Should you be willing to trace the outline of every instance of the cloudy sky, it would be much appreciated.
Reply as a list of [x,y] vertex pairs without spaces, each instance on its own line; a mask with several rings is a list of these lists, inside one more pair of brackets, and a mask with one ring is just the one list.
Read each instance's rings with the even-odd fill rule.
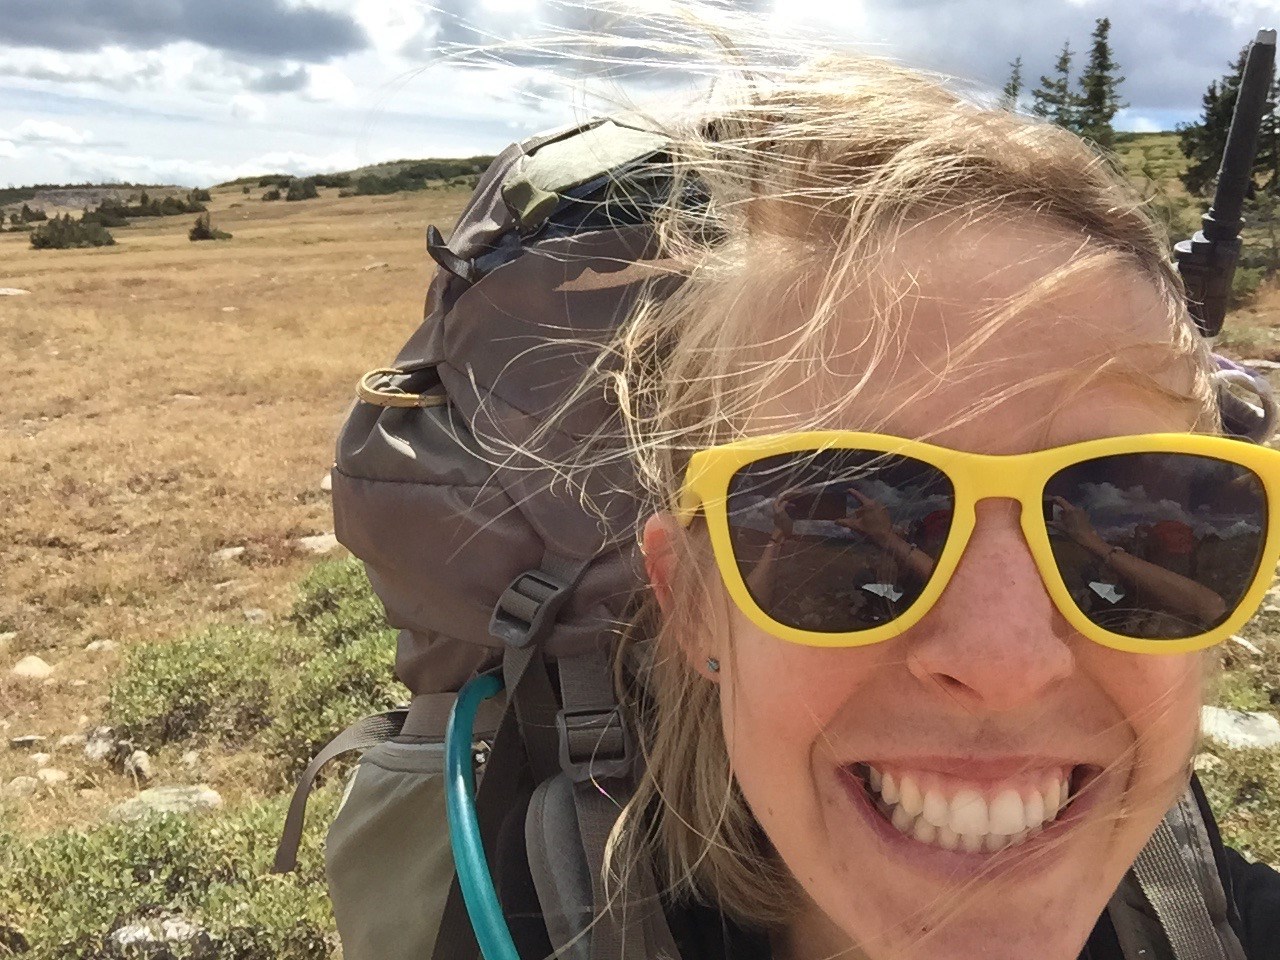
[[[570,81],[591,73],[601,51],[566,44],[566,31],[602,29],[621,39],[605,59],[625,61],[637,55],[635,21],[553,0],[61,0],[0,0],[0,185],[109,180],[206,184],[264,171],[319,172],[397,158],[492,153],[510,141],[560,124],[588,107]],[[1259,28],[1280,23],[1279,0],[804,0],[730,0],[730,6],[751,11],[776,30],[802,31],[998,89],[1014,56],[1022,55],[1030,82],[1049,70],[1064,39],[1083,52],[1096,18],[1110,16],[1115,53],[1126,79],[1121,91],[1130,105],[1118,121],[1126,129],[1165,129],[1196,116],[1201,93]],[[507,63],[483,69],[458,64],[457,44],[498,46],[510,41],[522,46],[496,55]],[[609,77],[626,74],[633,97],[663,96],[677,71],[658,79],[614,65]],[[531,47],[559,51],[551,65]]]

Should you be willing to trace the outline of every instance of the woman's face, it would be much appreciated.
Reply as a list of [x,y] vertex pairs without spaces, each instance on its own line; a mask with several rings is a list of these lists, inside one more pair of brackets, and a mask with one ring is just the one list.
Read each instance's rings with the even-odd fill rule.
[[[686,638],[690,661],[721,689],[722,719],[733,770],[753,813],[807,897],[795,924],[777,939],[779,956],[812,960],[859,951],[869,957],[1074,959],[1119,881],[1181,788],[1197,731],[1201,670],[1197,655],[1133,655],[1105,648],[1075,633],[1050,601],[1020,530],[1016,503],[981,501],[971,543],[941,598],[918,626],[870,648],[818,649],[783,642],[754,626],[726,600],[723,635]],[[1072,282],[978,349],[968,362],[981,376],[942,376],[940,359],[970,333],[976,311],[1019,292],[1079,252],[1078,240],[1028,227],[1008,226],[976,236],[921,227],[897,253],[918,281],[901,337],[903,364],[882,363],[837,428],[867,428],[981,453],[1017,453],[1099,437],[1191,428],[1188,411],[1122,378],[1105,378],[1075,393],[1058,381],[1027,387],[1038,373],[1095,369],[1101,356],[1171,341],[1170,321],[1150,284],[1124,272]],[[870,802],[857,765],[868,765],[929,804],[970,805],[981,796],[990,816],[1012,817],[1059,801],[1059,791],[1089,785],[1060,815],[1055,829],[999,851],[946,849],[937,838],[902,835]],[[849,315],[849,377],[866,369],[860,318]],[[763,415],[804,420],[804,386],[797,386]],[[1017,396],[956,425],[956,412],[1010,388]],[[1152,370],[1173,387],[1185,387],[1187,369],[1159,371]],[[647,530],[651,555],[665,535],[656,521]],[[708,655],[721,661],[718,674],[705,669]],[[652,566],[656,587],[669,574]]]

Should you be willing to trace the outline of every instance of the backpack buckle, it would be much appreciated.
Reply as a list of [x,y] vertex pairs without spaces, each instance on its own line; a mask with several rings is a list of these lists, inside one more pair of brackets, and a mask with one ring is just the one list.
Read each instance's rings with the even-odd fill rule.
[[561,769],[573,781],[579,783],[599,779],[625,777],[631,773],[633,754],[631,737],[617,707],[611,710],[559,711],[555,719],[559,737]]
[[554,624],[560,610],[568,599],[574,585],[542,570],[524,572],[516,577],[502,594],[495,606],[489,626],[489,634],[516,648],[523,648],[542,639]]

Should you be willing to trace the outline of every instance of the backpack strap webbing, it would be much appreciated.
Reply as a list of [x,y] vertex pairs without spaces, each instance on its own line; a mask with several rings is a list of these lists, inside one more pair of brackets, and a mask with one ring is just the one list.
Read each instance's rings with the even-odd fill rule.
[[[1227,903],[1204,822],[1192,792],[1188,788],[1163,819],[1133,865],[1131,875],[1166,938],[1173,960],[1245,960],[1243,949],[1227,919]],[[1150,938],[1143,930],[1132,909],[1124,910],[1119,896],[1113,905],[1111,915],[1127,960],[1153,956]]]

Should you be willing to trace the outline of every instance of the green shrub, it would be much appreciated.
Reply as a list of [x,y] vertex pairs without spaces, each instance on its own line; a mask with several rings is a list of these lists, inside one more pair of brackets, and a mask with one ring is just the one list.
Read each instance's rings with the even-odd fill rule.
[[394,632],[386,625],[384,608],[373,592],[362,563],[354,558],[319,563],[303,580],[289,619],[304,636],[318,641],[326,648],[338,648],[363,638],[376,637],[380,643],[389,644],[394,641]]
[[[128,824],[110,824],[87,831],[67,830],[33,839],[0,825],[0,914],[3,924],[20,931],[31,948],[21,955],[32,960],[121,957],[108,938],[114,928],[143,919],[177,913],[206,931],[212,949],[207,953],[222,960],[325,960],[335,954],[336,940],[323,878],[322,825],[334,815],[339,791],[323,789],[313,797],[296,873],[284,879],[268,874],[288,798],[281,797],[235,810],[197,817],[159,816]],[[180,946],[172,952],[174,959],[190,955]]]
[[189,231],[189,241],[219,240],[232,239],[232,234],[214,227],[211,223],[210,214],[204,213],[198,217]]
[[92,221],[74,221],[68,213],[58,217],[52,218],[33,229],[30,235],[31,246],[35,249],[63,249],[96,247],[114,245],[115,241],[109,231],[100,223]]
[[290,182],[288,186],[285,201],[294,202],[319,197],[315,181],[309,177]]
[[227,743],[244,743],[269,723],[273,684],[278,684],[279,639],[264,631],[222,627],[166,643],[140,645],[131,649],[110,691],[108,721],[140,745],[152,747],[193,737],[214,738]]
[[1229,307],[1234,308],[1248,302],[1256,293],[1266,276],[1266,270],[1261,267],[1254,267],[1238,266],[1233,276]]
[[392,669],[395,649],[393,632],[366,635],[316,655],[309,654],[294,667],[296,682],[281,690],[275,705],[275,721],[265,733],[269,753],[286,779],[293,780],[320,749],[347,726],[366,715],[390,709],[408,700],[408,692],[394,677]]
[[277,201],[281,199],[281,192],[278,188],[274,188],[265,191],[260,198],[264,201]]
[[1213,751],[1225,762],[1201,773],[1200,777],[1226,843],[1253,859],[1262,861],[1280,868],[1280,806],[1275,799],[1280,796],[1280,750],[1229,750],[1218,748]]

